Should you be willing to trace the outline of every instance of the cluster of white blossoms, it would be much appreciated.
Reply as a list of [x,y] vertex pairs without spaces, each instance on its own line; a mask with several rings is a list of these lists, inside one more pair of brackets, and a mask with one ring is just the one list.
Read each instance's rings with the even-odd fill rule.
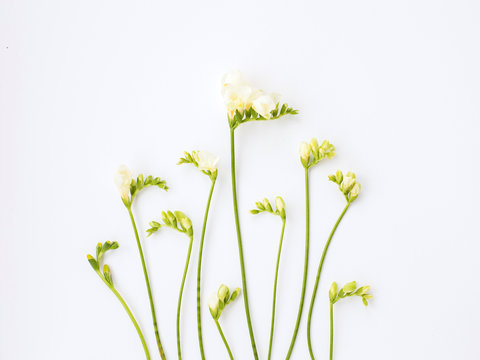
[[236,70],[226,74],[222,80],[222,95],[230,118],[233,117],[236,111],[242,114],[245,110],[249,110],[251,108],[265,119],[269,119],[271,117],[271,113],[276,107],[278,103],[279,95],[266,93],[263,91],[255,88],[245,81],[240,71]]

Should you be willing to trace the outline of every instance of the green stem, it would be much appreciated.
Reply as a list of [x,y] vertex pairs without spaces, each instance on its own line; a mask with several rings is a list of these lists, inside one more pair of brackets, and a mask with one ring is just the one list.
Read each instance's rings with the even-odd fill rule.
[[97,273],[100,277],[102,280],[115,295],[122,305],[127,313],[133,324],[134,325],[142,344],[146,357],[147,360],[150,360],[150,355],[145,339],[141,330],[135,318],[130,309],[118,291],[109,283],[106,280],[99,270]]
[[211,186],[205,211],[201,239],[199,249],[198,261],[197,276],[197,320],[198,338],[201,356],[202,359],[205,360],[205,356],[204,352],[202,335],[201,314],[201,271],[203,251],[204,242],[206,230],[208,215],[212,196],[216,180],[212,180]]
[[163,360],[167,360],[160,340],[158,329],[155,309],[149,279],[142,247],[139,237],[138,232],[136,225],[131,208],[132,207],[127,207],[132,224],[134,231],[141,260],[146,284],[148,293],[150,306],[151,310],[154,329],[157,345],[160,355]]
[[278,278],[278,273],[281,253],[283,241],[285,227],[286,219],[282,219],[282,227],[279,245],[276,265],[274,285],[273,295],[272,314],[271,321],[270,336],[269,345],[268,360],[272,359],[271,358],[271,354],[273,341],[274,327],[275,316],[276,304],[277,282]]
[[193,241],[193,236],[191,236],[190,239],[187,256],[184,271],[181,285],[179,295],[177,309],[176,329],[177,341],[177,346],[178,356],[179,360],[182,360],[181,353],[180,330],[180,317],[181,305],[183,293],[184,286],[188,269],[191,253]]
[[240,228],[238,209],[237,201],[236,186],[235,163],[235,151],[234,134],[234,130],[232,127],[230,130],[231,158],[231,173],[232,183],[233,203],[237,236],[241,271],[243,292],[244,304],[246,316],[252,348],[255,360],[258,360],[258,356],[254,336],[253,329],[250,316],[247,285],[246,281],[242,242]]
[[231,351],[226,339],[219,323],[218,320],[215,320],[216,325],[219,332],[227,350],[230,358],[232,360],[234,359]]
[[305,192],[306,214],[306,227],[305,250],[304,269],[302,289],[301,292],[301,298],[298,311],[296,323],[293,335],[289,349],[287,355],[286,360],[288,360],[291,356],[296,339],[303,310],[303,306],[305,297],[308,269],[309,255],[309,178],[308,167],[305,167]]
[[319,265],[317,272],[316,279],[311,300],[309,308],[308,318],[307,323],[307,337],[308,347],[311,359],[315,360],[312,347],[311,336],[311,321],[313,309],[317,291],[322,270],[324,262],[330,243],[337,228],[339,224],[344,216],[350,205],[348,201],[346,205],[334,226],[325,245],[321,259]]
[[329,359],[332,360],[333,358],[333,319],[333,303],[330,303],[330,350]]

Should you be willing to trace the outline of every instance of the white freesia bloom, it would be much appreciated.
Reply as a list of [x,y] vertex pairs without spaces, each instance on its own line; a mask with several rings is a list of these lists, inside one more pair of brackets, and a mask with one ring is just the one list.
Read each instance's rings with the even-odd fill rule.
[[233,116],[236,110],[242,112],[247,109],[251,107],[252,95],[254,94],[254,90],[249,84],[245,82],[242,75],[240,71],[236,70],[226,74],[222,80],[222,94],[229,116]]
[[201,170],[215,172],[217,169],[217,165],[219,161],[219,157],[218,157],[211,153],[207,151],[199,151],[195,153],[196,160],[198,164],[198,168]]
[[263,92],[260,94],[253,100],[252,105],[253,109],[259,114],[268,120],[271,116],[271,112],[275,109],[277,103],[272,95],[268,94],[264,94]]
[[299,149],[300,155],[302,160],[306,161],[309,159],[311,151],[311,145],[306,142],[302,142]]
[[114,177],[114,182],[118,189],[120,193],[122,198],[126,200],[129,197],[130,193],[130,187],[133,177],[132,179],[132,174],[128,167],[124,165],[121,165],[118,169]]

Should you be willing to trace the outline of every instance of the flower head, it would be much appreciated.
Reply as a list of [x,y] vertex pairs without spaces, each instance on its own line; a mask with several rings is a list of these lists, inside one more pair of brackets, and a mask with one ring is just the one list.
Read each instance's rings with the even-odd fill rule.
[[126,165],[121,165],[118,169],[114,176],[114,182],[118,189],[120,193],[123,200],[127,201],[130,195],[130,186],[132,182],[133,178],[131,172]]
[[277,103],[275,96],[270,94],[266,94],[261,92],[252,98],[252,106],[255,111],[264,118],[269,119],[271,116],[271,112],[276,109]]
[[222,284],[218,289],[217,293],[213,294],[209,297],[208,304],[209,309],[212,316],[216,321],[219,319],[226,305],[230,304],[233,301],[237,298],[240,293],[240,288],[237,288],[230,294],[229,288],[225,285]]

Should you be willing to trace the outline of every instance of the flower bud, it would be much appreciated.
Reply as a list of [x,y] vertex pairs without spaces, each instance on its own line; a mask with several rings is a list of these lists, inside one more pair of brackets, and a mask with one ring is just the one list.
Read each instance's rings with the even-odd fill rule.
[[338,290],[338,286],[336,282],[333,282],[330,288],[329,292],[329,296],[330,302],[334,302],[337,296]]
[[236,288],[232,293],[230,299],[229,298],[229,303],[233,301],[237,298],[241,291],[241,289],[240,288]]
[[352,176],[348,176],[352,173],[347,173],[347,174],[343,179],[343,181],[340,186],[340,190],[345,194],[347,194],[354,186],[356,181],[354,175]]
[[355,183],[355,184],[350,191],[348,197],[350,202],[352,202],[358,197],[361,187],[361,186],[359,183]]
[[342,171],[338,170],[337,171],[335,177],[336,177],[337,183],[337,184],[341,184],[343,180],[343,175]]
[[228,303],[227,302],[229,298],[229,288],[225,285],[222,284],[219,288],[217,294],[218,299],[224,303]]
[[273,210],[273,209],[268,199],[266,198],[263,199],[263,204],[266,210],[272,212]]
[[286,218],[285,217],[285,205],[284,200],[280,197],[279,196],[275,198],[275,205],[278,212],[282,219]]
[[130,186],[132,182],[133,179],[131,171],[125,165],[121,165],[115,174],[114,178],[114,182],[118,189],[120,193],[123,200],[126,201],[129,199],[130,193]]
[[305,167],[308,166],[309,161],[310,157],[311,149],[311,145],[305,142],[302,142],[299,149],[301,161],[302,163]]
[[346,294],[348,294],[354,291],[355,291],[357,286],[355,280],[344,285],[343,289]]
[[220,317],[219,300],[216,294],[212,294],[209,299],[208,302],[208,306],[211,314],[214,319],[216,320]]
[[311,147],[314,154],[316,154],[319,150],[319,146],[318,142],[316,138],[312,138],[310,142]]

